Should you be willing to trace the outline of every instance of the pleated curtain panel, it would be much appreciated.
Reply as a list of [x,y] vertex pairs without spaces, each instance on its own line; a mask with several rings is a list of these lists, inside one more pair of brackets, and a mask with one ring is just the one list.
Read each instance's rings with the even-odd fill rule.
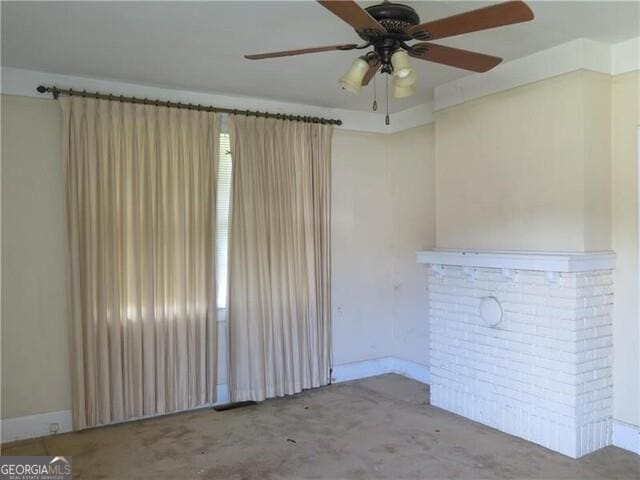
[[229,124],[233,162],[232,213],[229,247],[229,388],[232,401],[260,400],[290,394],[329,383],[331,359],[330,302],[330,176],[332,127],[327,125],[232,115]]
[[217,331],[214,257],[216,172],[219,136],[219,117],[213,113],[75,97],[60,97],[63,119],[63,157],[65,163],[71,293],[70,303],[73,328],[72,387],[74,428],[79,429],[138,417],[172,412],[211,403],[215,400],[217,359]]

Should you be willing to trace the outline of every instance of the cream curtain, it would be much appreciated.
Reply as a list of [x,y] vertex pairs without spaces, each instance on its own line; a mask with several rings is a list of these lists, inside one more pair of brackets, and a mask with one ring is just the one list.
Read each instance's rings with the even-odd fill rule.
[[241,116],[230,116],[231,147],[233,163],[232,213],[229,258],[229,311],[230,357],[229,388],[232,401],[257,400],[299,392],[303,389],[325,385],[329,382],[330,356],[330,156],[332,127],[325,125]]
[[73,327],[72,391],[74,428],[78,429],[143,416],[166,413],[214,402],[216,389],[217,331],[214,271],[215,188],[219,120],[216,114],[77,97],[64,97],[60,99],[63,115],[63,152],[65,164],[71,288],[70,304]]

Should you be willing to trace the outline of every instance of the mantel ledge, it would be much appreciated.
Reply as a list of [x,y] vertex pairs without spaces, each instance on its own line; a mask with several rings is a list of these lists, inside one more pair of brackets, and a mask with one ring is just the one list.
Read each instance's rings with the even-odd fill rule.
[[611,270],[615,268],[616,255],[613,251],[577,252],[506,251],[490,250],[462,250],[436,249],[417,252],[417,261],[422,264],[504,269],[513,270],[524,270],[565,273],[604,270]]

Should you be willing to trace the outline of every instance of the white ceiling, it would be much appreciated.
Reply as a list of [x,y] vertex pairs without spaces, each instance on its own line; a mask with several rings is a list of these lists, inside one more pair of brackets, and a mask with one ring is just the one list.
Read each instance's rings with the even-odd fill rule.
[[[206,92],[215,92],[290,101],[326,107],[370,110],[371,87],[357,97],[339,89],[336,81],[358,54],[354,52],[333,52],[259,61],[244,60],[243,54],[358,41],[356,34],[349,26],[313,1],[283,2],[8,2],[1,3],[2,25],[2,65],[72,75],[94,77]],[[440,43],[495,55],[511,60],[578,38],[614,43],[640,35],[640,2],[592,1],[529,2],[537,17],[532,22],[446,39]],[[391,111],[399,111],[432,99],[434,86],[468,75],[466,71],[430,63],[413,60],[419,76],[418,94],[408,99],[391,101]],[[430,1],[426,2],[409,1],[424,22],[497,2]],[[379,76],[378,92],[382,91],[382,80]],[[363,1],[364,6],[379,2]]]

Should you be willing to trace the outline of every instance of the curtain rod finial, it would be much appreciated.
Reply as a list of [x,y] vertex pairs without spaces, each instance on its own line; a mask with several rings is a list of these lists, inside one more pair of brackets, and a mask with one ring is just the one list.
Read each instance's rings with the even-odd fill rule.
[[43,85],[39,85],[36,90],[40,93],[42,94],[46,93],[47,89]]

